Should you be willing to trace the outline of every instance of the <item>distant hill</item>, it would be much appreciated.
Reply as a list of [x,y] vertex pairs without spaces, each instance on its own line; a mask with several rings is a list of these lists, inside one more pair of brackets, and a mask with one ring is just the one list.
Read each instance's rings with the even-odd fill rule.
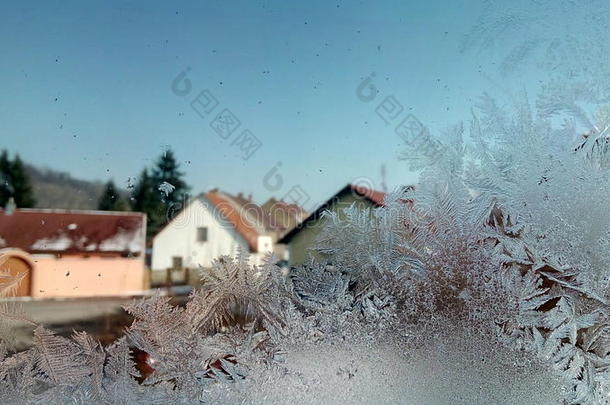
[[[70,174],[46,168],[38,168],[29,164],[25,164],[27,173],[31,180],[36,200],[36,208],[43,208],[84,209],[97,209],[98,200],[104,189],[104,183],[100,181],[90,181],[75,179]],[[121,191],[124,198],[126,191]]]

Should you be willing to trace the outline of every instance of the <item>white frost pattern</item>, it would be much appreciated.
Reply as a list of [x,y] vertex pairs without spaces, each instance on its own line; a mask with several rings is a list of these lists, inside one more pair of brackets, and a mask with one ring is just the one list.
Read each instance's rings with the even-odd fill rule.
[[159,185],[158,190],[165,194],[165,196],[169,196],[175,189],[175,186],[165,181]]
[[[221,258],[202,274],[203,282],[183,308],[170,305],[170,298],[157,296],[126,306],[135,319],[124,337],[105,349],[85,333],[77,333],[70,339],[60,337],[40,326],[34,332],[36,345],[23,353],[12,354],[9,341],[0,341],[0,396],[5,402],[72,403],[373,403],[477,404],[482,403],[550,404],[610,404],[610,210],[610,168],[608,67],[603,3],[593,0],[594,16],[580,2],[540,0],[525,20],[520,5],[499,13],[491,6],[466,43],[466,48],[480,44],[484,48],[513,35],[516,27],[543,32],[513,48],[501,67],[508,75],[516,63],[544,50],[545,64],[564,60],[533,104],[525,96],[507,109],[485,94],[466,125],[458,124],[446,132],[443,160],[421,163],[420,183],[413,189],[397,191],[388,197],[384,209],[359,211],[354,205],[341,213],[327,213],[328,227],[321,233],[317,253],[328,260],[314,260],[283,275],[276,265],[249,266],[246,256]],[[605,30],[601,39],[591,34],[591,49],[571,36],[560,40],[548,37],[546,29],[554,20],[532,24],[541,15],[553,16],[558,9],[574,17],[572,32]],[[131,351],[134,347],[146,353],[152,370],[138,384]]]

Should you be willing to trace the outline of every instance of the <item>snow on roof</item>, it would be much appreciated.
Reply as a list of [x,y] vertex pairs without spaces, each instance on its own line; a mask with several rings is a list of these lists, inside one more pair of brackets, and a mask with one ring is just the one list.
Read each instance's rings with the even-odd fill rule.
[[144,250],[145,240],[145,215],[141,213],[124,212],[62,210],[30,209],[17,209],[9,214],[0,208],[0,239],[5,247],[18,248],[31,253],[80,253],[104,252],[141,254]]

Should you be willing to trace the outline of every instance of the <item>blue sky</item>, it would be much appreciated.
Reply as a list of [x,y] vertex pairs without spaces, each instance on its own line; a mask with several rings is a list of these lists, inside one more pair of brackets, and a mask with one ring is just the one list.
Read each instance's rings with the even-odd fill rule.
[[[253,193],[256,200],[282,196],[297,184],[310,196],[309,206],[328,197],[350,180],[380,187],[380,166],[386,163],[388,186],[414,182],[416,178],[397,157],[402,140],[375,113],[375,103],[363,103],[355,95],[362,78],[373,72],[381,96],[394,95],[406,109],[435,132],[470,116],[470,108],[483,91],[501,92],[525,86],[534,79],[526,74],[510,84],[497,78],[493,54],[460,51],[460,44],[482,10],[480,1],[297,2],[268,1],[142,2],[110,2],[43,1],[35,3],[5,2],[0,7],[1,146],[38,165],[66,171],[78,178],[104,180],[112,178],[123,187],[169,145],[176,153],[195,193],[216,185],[231,192]],[[210,129],[211,116],[203,119],[192,110],[189,103],[204,88],[214,95],[221,108],[228,108],[263,144],[249,160],[243,160],[237,148]],[[193,90],[189,96],[179,97],[170,90],[173,79],[187,67]],[[263,177],[279,161],[283,186],[273,193],[263,187]]]

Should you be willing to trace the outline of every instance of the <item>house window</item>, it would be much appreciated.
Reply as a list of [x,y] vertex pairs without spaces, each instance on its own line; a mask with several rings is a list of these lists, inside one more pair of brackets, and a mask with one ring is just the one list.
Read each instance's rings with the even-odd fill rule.
[[197,241],[200,242],[206,242],[207,240],[207,227],[200,227],[198,228],[197,229]]
[[182,257],[180,256],[174,256],[176,257],[172,257],[172,268],[177,269],[182,268],[183,266]]

